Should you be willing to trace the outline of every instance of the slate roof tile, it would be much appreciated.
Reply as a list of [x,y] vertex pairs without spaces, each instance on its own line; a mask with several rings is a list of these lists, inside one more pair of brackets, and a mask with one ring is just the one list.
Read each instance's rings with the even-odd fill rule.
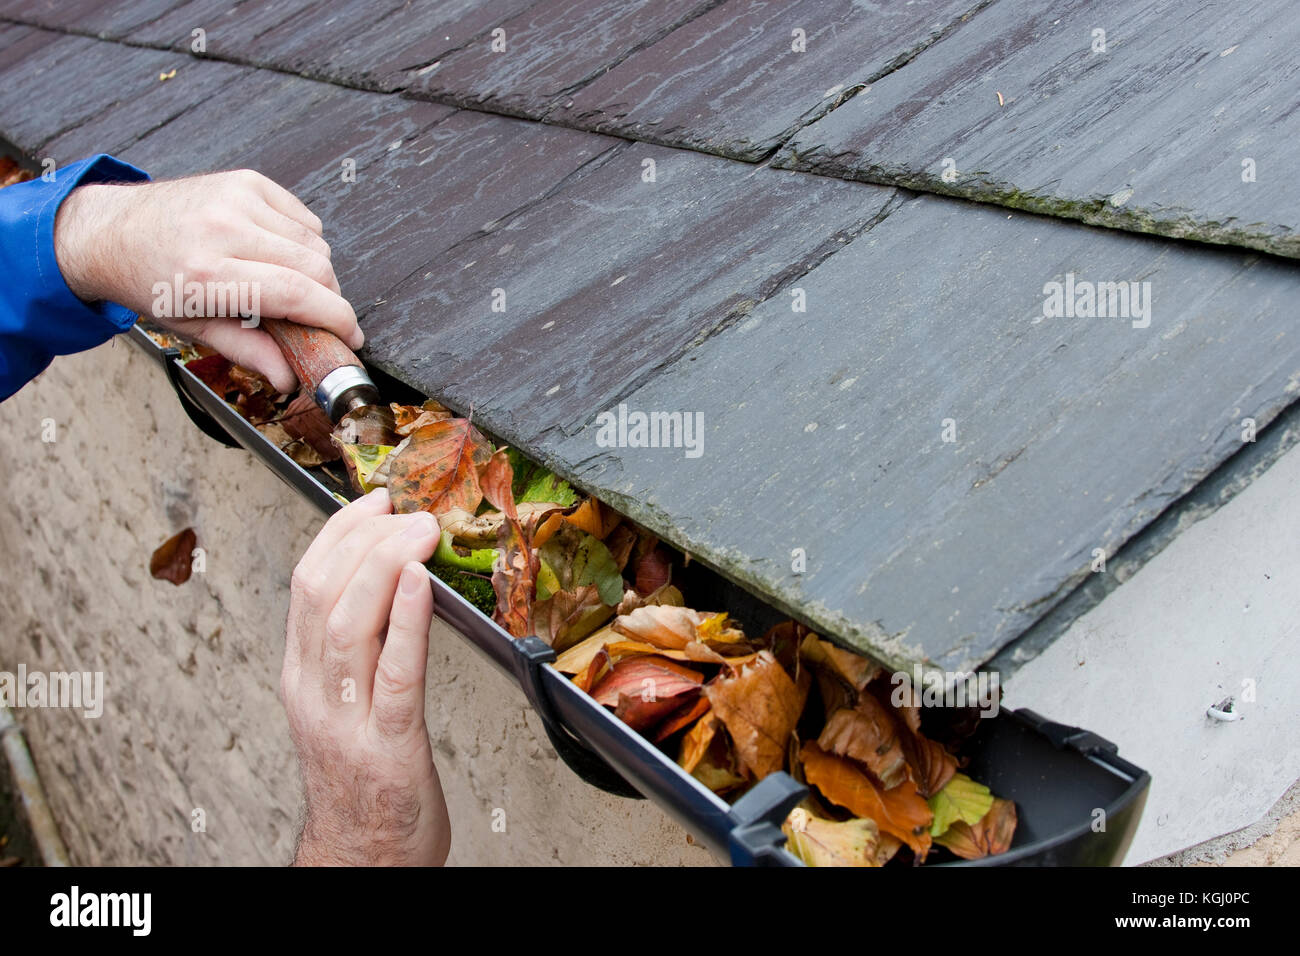
[[[922,659],[963,670],[1002,653],[1090,575],[1094,548],[1111,556],[1241,449],[1244,418],[1260,426],[1295,410],[1300,374],[1294,319],[1300,276],[1291,260],[1253,250],[1295,254],[1296,187],[1283,172],[1297,108],[1290,58],[1300,13],[1280,0],[1193,4],[948,0],[876,7],[842,0],[652,4],[565,0],[344,3],[209,0],[89,7],[0,1],[0,130],[30,153],[47,146],[60,162],[105,147],[161,176],[252,165],[297,191],[324,219],[343,287],[363,315],[371,362],[450,403],[787,611],[895,665]],[[688,459],[681,449],[604,448],[595,441],[596,416],[623,403],[633,410],[703,413],[705,456]],[[1151,319],[1043,317],[1051,282],[1138,283]],[[1096,26],[1107,29],[1108,53],[1091,58],[1080,49]],[[187,55],[194,27],[208,31],[208,59]],[[7,22],[126,37],[130,45]],[[500,26],[514,55],[490,53],[491,30]],[[1241,181],[1242,156],[1257,159],[1258,181]],[[790,551],[806,548],[808,571],[793,575]],[[789,49],[794,29],[806,30],[808,53]],[[1216,247],[1134,232],[1211,239]],[[1058,218],[1007,210],[1025,204]],[[952,154],[958,178],[939,175]]]

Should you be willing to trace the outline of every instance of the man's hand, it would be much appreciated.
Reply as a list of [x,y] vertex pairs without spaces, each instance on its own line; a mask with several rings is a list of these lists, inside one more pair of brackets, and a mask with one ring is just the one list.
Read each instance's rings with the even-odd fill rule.
[[306,790],[307,814],[295,861],[296,865],[442,865],[450,847],[450,826],[424,720],[425,675],[433,599],[423,562],[431,557],[439,537],[437,520],[427,513],[393,515],[387,491],[379,489],[334,514],[294,570],[281,688]]
[[283,393],[294,390],[295,376],[276,344],[263,329],[243,326],[237,314],[226,317],[155,317],[156,282],[172,288],[179,273],[183,283],[250,283],[245,288],[258,290],[260,315],[330,329],[355,350],[364,340],[353,309],[340,293],[320,219],[289,192],[255,171],[242,170],[155,183],[81,186],[71,192],[59,208],[55,225],[55,254],[69,288],[83,301],[113,301],[217,350],[232,361],[262,373]]

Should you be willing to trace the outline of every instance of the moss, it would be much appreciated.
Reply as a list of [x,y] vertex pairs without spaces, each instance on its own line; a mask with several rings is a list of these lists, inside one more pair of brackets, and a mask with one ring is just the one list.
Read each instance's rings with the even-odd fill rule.
[[436,564],[429,564],[430,570],[456,592],[489,617],[493,615],[496,605],[496,596],[490,580],[479,575]]

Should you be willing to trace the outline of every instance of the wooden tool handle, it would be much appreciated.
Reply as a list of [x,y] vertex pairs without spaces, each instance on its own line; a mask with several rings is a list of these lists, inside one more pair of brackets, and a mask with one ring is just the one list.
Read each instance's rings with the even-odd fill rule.
[[305,385],[314,393],[326,375],[338,368],[345,366],[363,366],[357,356],[333,333],[319,328],[300,325],[283,319],[263,318],[261,324],[276,341],[301,383]]

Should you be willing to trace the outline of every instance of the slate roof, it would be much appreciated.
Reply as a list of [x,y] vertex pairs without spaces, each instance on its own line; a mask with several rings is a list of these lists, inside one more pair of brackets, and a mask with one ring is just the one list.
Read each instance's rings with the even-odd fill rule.
[[[1300,338],[1295,327],[1300,196],[1285,148],[1296,141],[1299,9],[1285,1],[955,0],[890,4],[827,0],[580,0],[71,2],[0,0],[0,132],[30,154],[63,162],[107,150],[163,176],[248,165],[299,193],[324,219],[342,286],[363,317],[369,362],[457,408],[783,609],[893,665],[925,660],[951,670],[1018,661],[1016,640],[1105,592],[1120,577],[1091,573],[1096,548],[1130,569],[1135,538],[1149,555],[1179,524],[1232,493],[1220,466],[1242,449],[1243,418],[1263,428],[1288,409],[1300,389]],[[595,416],[622,403],[633,410],[703,412],[705,454],[598,446]],[[1086,282],[1150,283],[1150,319],[1044,317],[1045,286],[1071,277]],[[1293,444],[1300,429],[1265,431],[1273,456]],[[195,28],[204,29],[205,55],[190,52]],[[343,159],[356,161],[355,183],[339,176]],[[793,550],[806,551],[806,571],[793,573]]]

